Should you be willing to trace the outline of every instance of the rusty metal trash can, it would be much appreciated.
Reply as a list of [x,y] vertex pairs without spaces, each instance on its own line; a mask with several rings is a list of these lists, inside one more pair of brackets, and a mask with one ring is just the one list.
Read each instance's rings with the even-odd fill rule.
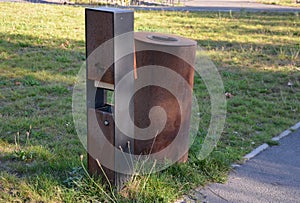
[[[144,155],[149,154],[154,155],[154,158],[180,162],[186,162],[188,158],[189,140],[189,131],[192,102],[192,93],[194,77],[194,69],[196,49],[197,44],[195,41],[174,35],[146,32],[138,32],[134,34],[135,44],[136,77],[135,84],[134,109],[134,121],[137,128],[144,129],[152,125],[152,127],[163,125],[162,129],[158,130],[155,135],[141,135],[139,130],[135,130],[135,135],[134,150],[135,154],[140,154]],[[157,108],[159,106],[158,113],[151,113],[152,107]],[[147,80],[147,85],[143,84]],[[161,113],[162,108],[165,113]],[[151,133],[155,133],[152,128]]]

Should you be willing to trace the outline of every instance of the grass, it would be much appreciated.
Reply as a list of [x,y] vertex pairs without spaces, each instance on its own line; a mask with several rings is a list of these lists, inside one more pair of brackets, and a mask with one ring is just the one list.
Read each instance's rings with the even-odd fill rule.
[[[108,189],[100,180],[91,181],[82,170],[79,156],[86,153],[77,136],[72,122],[71,105],[71,95],[77,72],[85,59],[84,36],[84,9],[80,7],[72,7],[19,3],[1,3],[0,24],[0,119],[0,201],[7,202],[15,201],[26,202],[36,201],[41,202],[89,202],[104,201],[108,198],[99,190],[99,186]],[[144,12],[140,11],[135,13],[135,30],[173,33],[197,40],[217,66],[224,83],[225,90],[234,96],[227,99],[228,109],[226,124],[221,139],[213,152],[205,159],[201,161],[194,158],[206,133],[210,117],[209,112],[209,96],[201,79],[195,80],[195,93],[201,102],[200,107],[201,121],[197,139],[190,151],[188,164],[177,164],[162,172],[143,177],[136,177],[124,193],[116,194],[118,202],[171,202],[193,188],[211,181],[224,182],[232,162],[241,160],[242,156],[264,142],[271,143],[271,138],[300,120],[300,56],[300,22],[298,14],[276,13],[234,13]],[[15,158],[15,137],[20,132],[19,144],[24,152],[32,155],[27,159]],[[30,130],[31,125],[30,143],[27,142],[26,132]]]
[[260,3],[269,4],[278,5],[285,6],[300,7],[300,3],[296,3],[296,0],[258,0],[256,1]]

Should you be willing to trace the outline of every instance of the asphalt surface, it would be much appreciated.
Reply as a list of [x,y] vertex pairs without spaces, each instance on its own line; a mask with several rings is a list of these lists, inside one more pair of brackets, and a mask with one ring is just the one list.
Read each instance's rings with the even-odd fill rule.
[[217,11],[215,10],[222,11],[272,11],[277,12],[275,11],[286,12],[295,12],[300,11],[300,8],[282,6],[267,4],[256,3],[255,0],[208,0],[210,1],[204,0],[191,0],[193,1],[189,1],[185,2],[185,6],[188,7],[208,10],[211,11]]
[[[252,12],[300,12],[300,7],[290,7],[282,6],[267,4],[256,3],[255,0],[180,0],[185,6],[151,6],[151,4],[156,4],[151,2],[151,0],[145,0],[148,1],[150,6],[133,6],[129,6],[125,7],[119,6],[121,8],[131,8],[137,10],[154,10],[177,11],[189,11],[193,12],[200,11],[210,11],[227,12],[231,11],[232,12],[239,12],[243,11]],[[22,2],[37,3],[60,4],[68,4],[68,0],[0,0],[0,2]],[[90,6],[88,5],[82,5],[85,6]]]
[[230,12],[228,11],[237,12],[245,11],[250,12],[300,12],[300,7],[290,7],[282,6],[267,4],[256,3],[255,0],[188,0],[184,1],[180,1],[185,5],[180,7],[162,6],[151,7],[147,6],[129,6],[137,10],[159,10],[180,11],[209,11]]
[[237,203],[295,203],[300,202],[300,128],[278,142],[281,144],[269,148],[244,164],[234,169],[230,174],[228,180],[225,184],[212,184],[202,188],[196,189],[194,194],[192,194],[192,198],[187,198],[183,201],[178,202],[201,202],[224,203],[230,202]]

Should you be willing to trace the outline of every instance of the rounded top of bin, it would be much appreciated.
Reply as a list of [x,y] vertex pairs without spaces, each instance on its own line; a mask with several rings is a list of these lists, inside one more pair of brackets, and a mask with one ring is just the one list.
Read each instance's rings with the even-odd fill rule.
[[141,42],[157,45],[160,45],[174,47],[178,47],[193,46],[197,45],[197,42],[193,40],[188,39],[180,36],[175,35],[158,33],[152,32],[135,32],[134,35],[134,39]]

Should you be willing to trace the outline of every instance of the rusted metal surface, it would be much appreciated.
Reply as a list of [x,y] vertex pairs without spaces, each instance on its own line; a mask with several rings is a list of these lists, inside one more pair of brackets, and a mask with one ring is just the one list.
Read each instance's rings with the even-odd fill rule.
[[[88,114],[89,114],[88,119],[88,130],[89,134],[88,141],[89,150],[88,161],[88,169],[90,174],[95,175],[100,175],[98,174],[104,175],[101,169],[96,161],[97,158],[100,163],[101,156],[106,156],[107,158],[112,160],[112,164],[114,161],[114,152],[113,148],[112,148],[107,145],[103,145],[102,143],[106,143],[101,139],[105,139],[98,134],[97,128],[100,128],[104,135],[106,140],[113,145],[115,141],[114,136],[114,127],[115,129],[114,120],[111,111],[107,109],[89,109]],[[101,165],[108,178],[111,183],[115,183],[115,173],[111,170],[102,165]],[[96,117],[92,116],[96,113]]]
[[[87,91],[88,127],[87,131],[88,169],[91,174],[104,175],[96,160],[100,163],[111,183],[120,188],[126,179],[126,175],[122,174],[123,171],[128,172],[129,168],[123,167],[125,161],[123,156],[118,155],[119,147],[123,148],[125,152],[128,147],[128,142],[129,138],[120,132],[116,125],[121,122],[125,114],[121,96],[125,93],[131,94],[134,89],[133,85],[134,81],[133,72],[131,80],[127,82],[128,90],[122,92],[116,87],[124,75],[130,72],[133,68],[133,11],[115,8],[103,7],[98,8],[90,8],[86,9],[86,32],[87,82]],[[114,105],[109,110],[105,93],[107,89],[114,91]],[[122,36],[129,32],[124,38],[117,36]],[[129,54],[124,56],[124,52]],[[127,105],[126,109],[131,109]]]
[[[110,8],[96,8],[94,9],[86,9],[86,43],[87,65],[87,87],[88,131],[87,143],[88,153],[88,169],[91,174],[103,175],[100,164],[104,170],[110,182],[120,188],[128,178],[133,166],[127,166],[126,161],[123,157],[124,153],[146,154],[159,152],[168,148],[160,159],[172,159],[174,154],[181,154],[176,161],[185,162],[188,156],[189,136],[189,128],[192,99],[192,92],[194,72],[193,65],[195,60],[196,42],[180,37],[168,35],[162,35],[155,33],[137,33],[133,40],[133,12]],[[181,76],[188,86],[184,87],[179,83],[173,83],[176,91],[176,97],[168,90],[155,85],[145,87],[139,90],[135,89],[139,83],[140,75],[139,69],[148,65],[152,65],[153,70],[158,66],[166,67]],[[137,127],[144,128],[150,125],[149,112],[153,106],[160,106],[165,110],[167,123],[155,139],[141,140],[132,138],[137,135],[132,126],[128,125],[127,119],[132,119]],[[114,106],[109,106],[106,102],[106,89],[114,90]],[[122,99],[126,95],[133,95],[136,93],[129,105]],[[111,41],[106,48],[96,52],[97,48],[110,40]],[[150,74],[145,76],[151,80],[155,81],[155,74]],[[168,147],[174,140],[179,140],[179,144]],[[153,119],[159,123],[161,119],[157,114]],[[136,51],[134,60],[133,54],[134,43]],[[129,77],[120,85],[125,75]],[[132,33],[119,38],[116,36],[124,36],[123,33]],[[128,110],[131,117],[128,118]]]
[[[154,69],[159,66],[168,68],[176,72],[189,84],[189,88],[187,89],[179,85],[175,87],[178,94],[177,98],[164,88],[156,86],[151,86],[145,87],[137,91],[134,98],[134,120],[137,127],[144,128],[150,126],[149,112],[152,107],[159,106],[163,108],[167,115],[167,121],[165,127],[155,138],[147,140],[135,140],[135,154],[146,154],[159,152],[164,149],[172,143],[177,135],[180,140],[181,145],[172,146],[164,153],[164,157],[158,157],[162,159],[167,159],[171,157],[179,151],[185,151],[184,155],[177,161],[182,162],[186,162],[188,157],[189,137],[189,127],[191,112],[192,98],[191,94],[185,94],[192,92],[194,75],[194,71],[193,67],[195,59],[196,42],[182,38],[175,40],[173,38],[178,39],[176,36],[168,35],[162,35],[155,33],[135,33],[136,64],[137,72],[137,81],[143,73],[139,72],[139,68],[150,65],[155,65],[150,67]],[[164,43],[164,39],[158,38],[156,41],[150,38],[157,35],[161,36],[169,41]],[[178,134],[181,125],[185,126],[184,131],[180,134]],[[183,109],[180,112],[180,102],[184,103]],[[146,76],[154,80],[155,74]],[[160,120],[161,118],[155,116],[154,120]],[[190,95],[190,97],[185,97],[185,95]]]
[[[109,12],[100,12],[96,10],[88,9],[90,10],[86,10],[86,57],[88,58],[91,54],[94,51],[101,45],[105,42],[112,39],[114,36],[113,24],[114,22],[114,14]],[[114,65],[110,63],[113,61],[114,53],[113,45],[108,48],[98,56],[98,62],[95,64],[88,64],[87,74],[89,80],[95,80],[111,84],[114,84]],[[104,71],[107,69],[106,73]]]

